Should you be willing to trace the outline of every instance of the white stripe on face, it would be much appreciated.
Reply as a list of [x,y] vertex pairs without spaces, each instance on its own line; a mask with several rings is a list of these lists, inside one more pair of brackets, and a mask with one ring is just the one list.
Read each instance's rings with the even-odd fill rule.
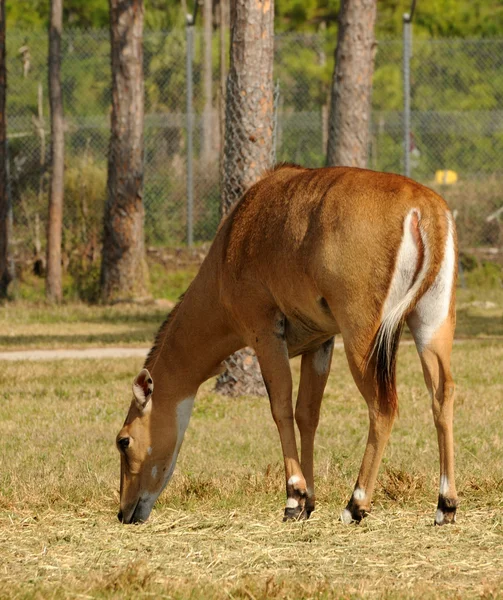
[[194,397],[188,397],[179,403],[176,408],[177,428],[177,440],[172,460],[166,474],[163,487],[168,483],[174,471],[179,451],[184,438],[185,432],[188,426],[192,412],[194,401]]
[[[179,451],[184,438],[185,432],[188,426],[192,412],[194,400],[194,397],[188,397],[180,402],[177,406],[176,410],[177,428],[177,438],[175,447],[169,467],[166,471],[163,484],[160,491],[154,494],[153,493],[145,492],[141,497],[142,501],[149,502],[153,505],[156,500],[171,478],[174,471]],[[157,474],[157,467],[154,465],[151,474],[154,479]]]

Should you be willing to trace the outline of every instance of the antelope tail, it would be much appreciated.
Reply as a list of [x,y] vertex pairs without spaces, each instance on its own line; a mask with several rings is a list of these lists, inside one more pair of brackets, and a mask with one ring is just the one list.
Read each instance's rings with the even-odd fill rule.
[[420,289],[424,281],[430,266],[430,253],[425,234],[421,227],[421,218],[420,211],[414,208],[405,216],[402,240],[397,254],[395,267],[388,293],[382,309],[382,319],[365,361],[366,367],[374,369],[374,376],[381,408],[396,411],[398,406],[398,401],[396,389],[396,361],[399,343],[406,317],[417,300]]

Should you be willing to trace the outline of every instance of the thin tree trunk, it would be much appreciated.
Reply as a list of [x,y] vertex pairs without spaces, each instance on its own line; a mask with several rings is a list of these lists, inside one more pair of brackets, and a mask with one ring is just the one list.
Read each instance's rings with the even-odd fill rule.
[[365,167],[367,163],[370,117],[372,80],[375,54],[375,39],[374,34],[377,0],[342,0],[339,18],[339,26],[332,87],[327,155],[327,165],[339,165]]
[[[226,215],[250,185],[254,183],[266,169],[272,166],[273,154],[273,34],[274,2],[267,0],[235,0],[231,5],[231,35],[230,68],[227,80],[226,113],[222,191],[222,216]],[[248,348],[231,356],[226,362],[227,369],[217,380],[216,391],[232,396],[244,394],[267,395],[256,357]]]
[[204,100],[205,102],[203,112],[203,137],[202,158],[203,162],[207,164],[211,161],[212,155],[212,142],[213,138],[212,133],[213,129],[212,116],[212,22],[213,18],[212,7],[212,0],[204,0],[203,13],[204,43],[203,80],[204,88]]
[[101,288],[102,300],[106,302],[133,300],[147,295],[148,279],[144,242],[143,167],[144,97],[143,58],[142,37],[143,33],[144,11],[142,0],[109,0],[110,12],[112,79],[112,111],[111,134],[108,163],[108,194],[105,206],[103,252],[101,274]]
[[51,163],[52,167],[50,189],[47,240],[47,258],[46,297],[53,302],[60,302],[62,298],[62,262],[61,257],[64,190],[64,128],[63,105],[61,82],[61,61],[62,11],[62,0],[51,0],[51,12],[49,32],[49,90],[51,118]]
[[7,86],[6,63],[5,34],[5,0],[0,0],[0,298],[6,298],[8,286],[12,278],[9,266],[9,226],[8,224],[9,212],[7,173],[7,142],[6,119],[6,94]]
[[219,104],[220,144],[219,153],[221,170],[223,167],[223,148],[225,133],[225,112],[226,90],[227,67],[226,38],[229,25],[229,11],[228,0],[220,0],[220,62],[220,83]]
[[271,164],[273,156],[273,47],[274,39],[273,34],[274,2],[267,0],[236,0],[231,3],[231,33],[230,68],[227,80],[226,122],[222,198],[222,215],[227,214],[231,207]]

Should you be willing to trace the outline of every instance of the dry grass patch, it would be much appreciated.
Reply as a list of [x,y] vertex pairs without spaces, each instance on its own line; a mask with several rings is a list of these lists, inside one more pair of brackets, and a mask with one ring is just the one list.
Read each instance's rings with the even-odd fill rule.
[[[372,514],[361,526],[342,526],[337,517],[347,501],[357,473],[367,432],[366,408],[351,379],[342,350],[336,349],[317,442],[316,459],[318,507],[308,523],[281,524],[284,488],[279,440],[265,398],[224,399],[213,395],[211,382],[200,391],[173,481],[158,502],[147,525],[126,527],[117,522],[119,461],[113,440],[126,414],[131,381],[142,360],[68,361],[61,363],[3,363],[0,378],[2,409],[0,416],[0,590],[1,598],[132,598],[145,597],[186,598],[399,598],[408,597],[445,598],[502,597],[503,581],[503,377],[503,343],[466,342],[455,348],[453,363],[458,386],[456,425],[457,474],[461,503],[457,526],[440,528],[433,527],[438,485],[438,451],[428,398],[414,347],[402,347],[399,358],[399,391],[401,412],[381,469]],[[293,365],[298,379],[298,360]]]

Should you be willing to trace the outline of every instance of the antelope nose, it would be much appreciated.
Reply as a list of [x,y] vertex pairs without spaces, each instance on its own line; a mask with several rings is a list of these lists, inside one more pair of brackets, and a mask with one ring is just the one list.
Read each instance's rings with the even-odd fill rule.
[[121,522],[123,522],[123,515],[122,510],[120,510],[117,515],[118,520]]

